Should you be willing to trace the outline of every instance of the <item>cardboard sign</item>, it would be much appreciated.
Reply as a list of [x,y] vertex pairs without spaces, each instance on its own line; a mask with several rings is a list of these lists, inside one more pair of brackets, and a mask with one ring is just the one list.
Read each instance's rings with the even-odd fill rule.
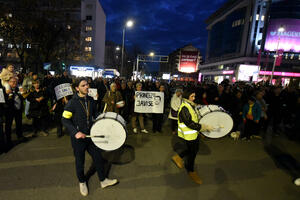
[[135,94],[135,103],[134,112],[139,113],[163,113],[164,107],[164,94],[163,92],[147,91],[136,91]]
[[0,103],[5,103],[5,100],[3,90],[4,89],[0,88]]
[[66,96],[73,95],[73,91],[70,85],[70,83],[63,83],[65,84],[61,84],[55,87],[55,92],[57,100],[58,100]]
[[93,97],[94,100],[97,100],[99,98],[97,96],[98,92],[97,94],[97,89],[95,88],[89,88],[88,91],[88,95],[92,97]]

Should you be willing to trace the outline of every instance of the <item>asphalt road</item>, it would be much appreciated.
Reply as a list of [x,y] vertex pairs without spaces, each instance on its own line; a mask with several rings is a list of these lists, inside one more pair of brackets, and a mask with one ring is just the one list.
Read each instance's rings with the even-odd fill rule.
[[[173,154],[172,145],[173,138],[168,122],[166,122],[162,133],[135,134],[129,133],[125,147],[114,153],[105,154],[105,157],[114,163],[110,170],[110,177],[119,179],[120,183],[112,188],[101,189],[96,173],[89,179],[89,193],[88,197],[82,197],[79,192],[79,188],[75,172],[75,165],[69,135],[58,139],[52,129],[48,137],[40,136],[18,145],[7,153],[0,155],[0,200],[75,200],[80,199],[129,200],[175,200],[179,199],[232,200],[300,200],[300,187],[295,186],[292,181],[300,173],[300,153],[299,142],[291,141],[282,136],[272,138],[271,142],[266,146],[262,140],[255,139],[249,142],[239,140],[235,141],[228,137],[217,139],[202,139],[199,152],[196,159],[196,169],[203,181],[202,185],[197,185],[191,181],[184,170],[178,169],[170,159]],[[91,165],[91,159],[87,154],[86,171]],[[147,126],[150,131],[150,124],[148,122]]]

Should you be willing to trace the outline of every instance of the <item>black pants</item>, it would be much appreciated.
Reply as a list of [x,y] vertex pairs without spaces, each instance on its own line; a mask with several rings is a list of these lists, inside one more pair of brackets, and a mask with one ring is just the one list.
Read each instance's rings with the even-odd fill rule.
[[181,149],[177,149],[176,151],[181,158],[186,158],[185,163],[185,167],[188,172],[193,172],[194,170],[194,165],[196,156],[199,149],[199,140],[197,137],[197,139],[189,141],[187,140],[181,139],[181,142],[184,144],[185,148],[180,150]]
[[73,136],[71,136],[71,140],[74,154],[75,158],[76,169],[76,173],[79,181],[80,182],[82,183],[87,181],[85,176],[84,173],[85,153],[86,150],[89,153],[92,158],[94,164],[100,181],[102,181],[106,178],[104,169],[105,161],[102,156],[101,151],[99,148],[95,146],[91,139],[88,138],[84,139],[77,139]]
[[163,114],[154,114],[152,115],[153,119],[153,132],[159,131],[160,133],[162,130],[163,118]]
[[4,151],[5,140],[4,139],[3,124],[3,119],[1,115],[0,117],[0,153]]
[[34,129],[34,132],[37,133],[37,132],[43,130],[41,131],[46,131],[47,129],[46,120],[47,122],[47,117],[43,117],[39,118],[35,117],[34,116],[32,124]]
[[258,128],[258,124],[253,121],[254,120],[249,120],[247,119],[245,123],[244,129],[244,133],[242,137],[247,137],[245,138],[250,139],[250,136],[254,135],[258,135],[259,130]]
[[170,119],[171,121],[171,128],[174,133],[174,130],[177,134],[178,128],[178,121],[176,120]]
[[22,128],[22,110],[12,110],[7,112],[6,111],[5,128],[6,142],[9,143],[11,143],[11,138],[12,126],[13,120],[15,120],[16,126],[16,133],[18,138],[22,138],[23,137]]

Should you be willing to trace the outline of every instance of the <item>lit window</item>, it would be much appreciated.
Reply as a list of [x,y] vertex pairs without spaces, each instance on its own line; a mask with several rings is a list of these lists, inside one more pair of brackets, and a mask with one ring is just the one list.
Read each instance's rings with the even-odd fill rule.
[[31,44],[26,44],[26,48],[31,48]]
[[238,20],[237,23],[238,26],[241,25],[241,20]]
[[8,44],[8,48],[13,48],[13,45],[12,44]]
[[67,25],[67,29],[70,30],[71,28],[71,26],[69,25]]
[[263,14],[261,17],[261,21],[264,21],[265,16]]
[[92,31],[92,26],[86,26],[86,31]]
[[3,42],[3,38],[0,38],[0,42]]
[[87,37],[86,36],[85,41],[90,42],[92,41],[92,37]]
[[85,51],[87,52],[91,52],[92,48],[90,47],[85,47]]
[[257,14],[256,17],[256,21],[260,20],[259,19],[259,14]]

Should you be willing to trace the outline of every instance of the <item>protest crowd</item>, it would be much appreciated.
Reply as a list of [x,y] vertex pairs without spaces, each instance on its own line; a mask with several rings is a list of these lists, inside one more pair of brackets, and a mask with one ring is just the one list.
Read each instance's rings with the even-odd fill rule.
[[[106,112],[116,112],[123,116],[127,123],[128,132],[134,134],[160,134],[164,130],[169,130],[171,134],[177,134],[177,112],[181,104],[183,91],[188,88],[193,89],[196,94],[195,103],[201,105],[215,104],[221,107],[233,117],[234,125],[231,133],[235,133],[241,139],[247,141],[264,138],[268,132],[274,137],[284,135],[291,139],[299,139],[300,133],[300,95],[299,84],[279,85],[270,85],[264,82],[254,83],[239,82],[233,83],[225,79],[222,83],[218,84],[210,81],[198,82],[168,81],[159,80],[153,81],[134,81],[117,78],[109,79],[100,77],[95,79],[87,78],[90,88],[96,89],[97,93],[95,100],[99,113]],[[57,136],[60,137],[64,135],[61,119],[64,107],[73,95],[66,96],[57,100],[55,87],[66,83],[73,84],[76,78],[69,76],[68,72],[53,76],[49,74],[43,76],[32,72],[24,74],[16,73],[13,65],[9,64],[2,71],[0,75],[1,80],[0,87],[0,144],[1,152],[6,152],[17,143],[28,141],[28,137],[24,137],[23,119],[32,121],[31,131],[32,137],[41,136],[48,136],[50,128],[55,127]],[[154,91],[163,93],[163,113],[147,113],[135,112],[135,91]],[[15,130],[17,137],[17,141],[12,140],[12,131]],[[118,106],[117,102],[123,102],[124,106]],[[171,129],[163,129],[170,123]],[[15,129],[13,127],[13,121],[15,121]]]

